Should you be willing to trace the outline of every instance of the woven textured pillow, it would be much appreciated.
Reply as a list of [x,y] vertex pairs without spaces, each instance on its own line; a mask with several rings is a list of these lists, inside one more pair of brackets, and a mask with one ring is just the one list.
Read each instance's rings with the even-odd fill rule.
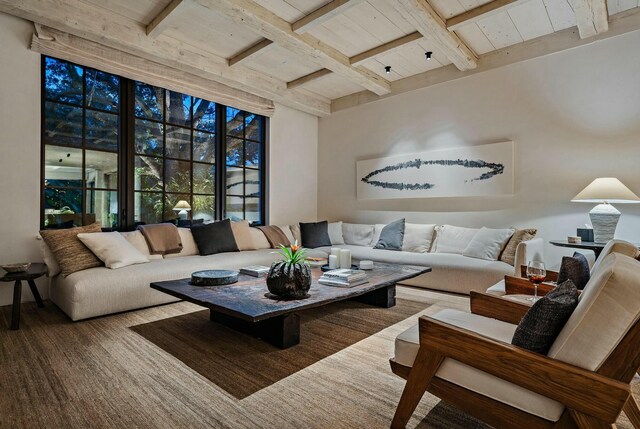
[[559,285],[553,290],[535,302],[522,319],[516,329],[512,340],[512,344],[538,353],[546,355],[578,304],[578,290],[570,279]]
[[516,250],[519,244],[523,241],[527,241],[533,239],[536,235],[537,229],[529,228],[531,229],[524,229],[516,230],[511,237],[507,244],[504,248],[500,256],[499,260],[503,262],[507,263],[513,266],[515,262],[515,256]]
[[559,271],[557,280],[558,284],[562,283],[567,280],[571,280],[579,291],[580,290],[584,289],[590,278],[590,271],[589,264],[585,256],[578,252],[574,252],[573,257],[563,257]]
[[85,226],[67,229],[45,230],[40,231],[40,234],[53,254],[60,268],[61,276],[65,277],[75,272],[103,265],[102,261],[94,255],[94,253],[77,238],[78,234],[83,233],[87,233],[102,232],[100,223],[95,223]]

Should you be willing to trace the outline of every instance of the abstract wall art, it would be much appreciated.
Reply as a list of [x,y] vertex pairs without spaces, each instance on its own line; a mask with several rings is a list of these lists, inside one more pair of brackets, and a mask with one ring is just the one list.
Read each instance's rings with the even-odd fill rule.
[[432,151],[359,161],[357,163],[357,199],[393,199],[443,197],[469,197],[507,195],[514,193],[514,143],[510,141],[499,143]]

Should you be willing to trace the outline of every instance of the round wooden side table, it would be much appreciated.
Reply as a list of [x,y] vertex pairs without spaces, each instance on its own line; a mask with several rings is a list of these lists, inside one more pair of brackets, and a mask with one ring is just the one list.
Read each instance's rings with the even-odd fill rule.
[[27,281],[38,307],[42,308],[44,305],[42,299],[36,286],[34,280],[46,274],[48,269],[44,263],[33,263],[26,271],[15,273],[7,273],[2,277],[0,277],[0,282],[14,282],[14,289],[12,311],[11,330],[15,330],[19,329],[22,286],[22,281]]

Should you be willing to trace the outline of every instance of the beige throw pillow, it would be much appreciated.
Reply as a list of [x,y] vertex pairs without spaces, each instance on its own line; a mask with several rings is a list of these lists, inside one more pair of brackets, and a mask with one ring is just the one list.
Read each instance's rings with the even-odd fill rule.
[[178,257],[191,256],[199,255],[199,250],[196,243],[190,228],[178,228],[178,232],[182,243],[182,250],[178,253],[174,253],[162,255],[163,259],[169,259]]
[[270,249],[271,245],[263,232],[259,228],[255,227],[250,227],[250,231],[254,245],[255,245],[256,249]]
[[462,255],[469,257],[494,261],[497,261],[501,252],[510,238],[514,234],[514,229],[493,229],[485,227],[482,227],[474,236],[465,249]]
[[41,230],[40,234],[53,254],[60,268],[62,276],[65,277],[75,272],[103,265],[102,261],[88,248],[77,238],[78,234],[83,233],[97,233],[102,231],[99,222],[86,226],[67,229],[49,230]]
[[128,242],[141,253],[145,256],[150,260],[155,260],[162,259],[162,255],[156,254],[153,255],[151,254],[146,240],[140,231],[136,230],[137,231],[121,232],[120,235]]
[[513,266],[515,262],[515,256],[516,250],[519,244],[523,241],[527,241],[533,239],[536,235],[537,229],[530,228],[528,229],[520,229],[515,231],[507,243],[500,256],[499,260],[503,262],[507,263]]
[[406,223],[405,228],[402,249],[404,251],[419,253],[423,253],[428,252],[432,245],[432,241],[434,236],[435,224],[418,224]]
[[434,253],[441,253],[462,254],[479,229],[460,227],[449,225],[444,225],[438,230]]
[[239,251],[250,250],[257,250],[256,244],[254,243],[251,232],[249,222],[246,220],[241,220],[243,221],[231,222],[231,228]]
[[116,269],[136,264],[145,263],[149,262],[149,259],[128,242],[119,232],[103,232],[99,233],[84,233],[78,234],[78,239],[84,244],[104,263],[107,268]]

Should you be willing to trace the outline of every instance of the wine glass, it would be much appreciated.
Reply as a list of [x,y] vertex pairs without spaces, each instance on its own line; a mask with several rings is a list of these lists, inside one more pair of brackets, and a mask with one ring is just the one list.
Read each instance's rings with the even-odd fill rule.
[[535,302],[539,299],[537,292],[538,288],[538,285],[546,279],[546,271],[545,264],[541,261],[530,261],[527,266],[527,276],[528,280],[534,284],[534,296],[528,299]]

